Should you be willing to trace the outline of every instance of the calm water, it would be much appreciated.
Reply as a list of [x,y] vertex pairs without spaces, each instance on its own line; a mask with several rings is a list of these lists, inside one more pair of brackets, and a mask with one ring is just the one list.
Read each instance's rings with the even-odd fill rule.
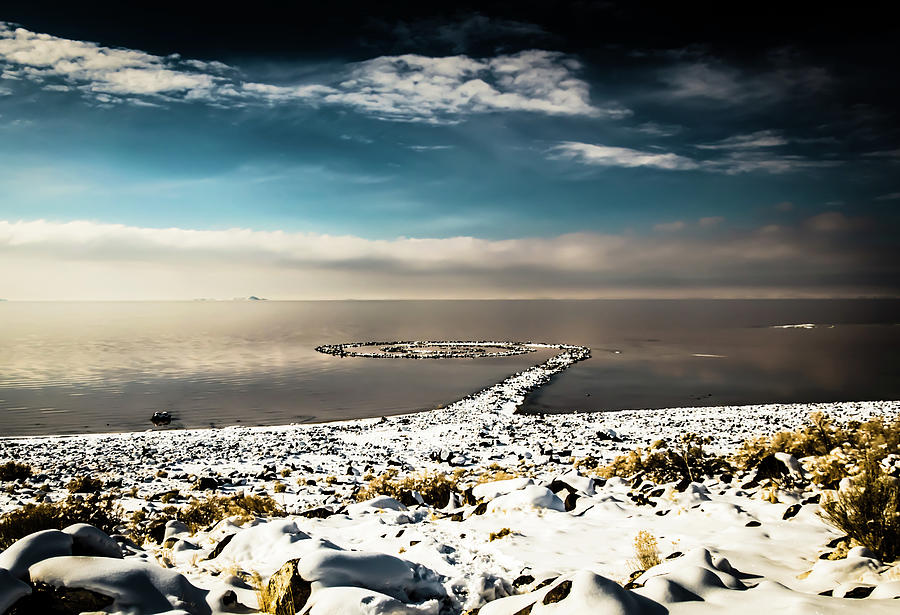
[[[68,433],[146,429],[153,410],[168,409],[177,417],[177,426],[194,427],[315,421],[398,413],[444,405],[548,357],[548,352],[493,359],[456,359],[419,361],[342,358],[314,352],[318,344],[379,339],[507,339],[586,344],[593,349],[593,358],[569,369],[529,399],[528,410],[540,412],[775,402],[900,399],[900,301],[853,301],[589,301],[269,302],[53,303],[0,303],[0,435]],[[816,329],[771,329],[772,324],[819,323]]]

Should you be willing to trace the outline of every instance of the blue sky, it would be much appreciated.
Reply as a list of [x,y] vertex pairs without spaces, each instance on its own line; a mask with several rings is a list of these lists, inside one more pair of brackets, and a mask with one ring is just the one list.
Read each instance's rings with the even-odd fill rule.
[[[191,37],[188,27],[174,35],[151,20],[138,36],[113,20],[104,27],[0,12],[0,51],[0,296],[11,298],[180,298],[266,294],[279,298],[726,296],[896,296],[900,149],[887,69],[877,63],[857,64],[810,41],[735,36],[731,46],[691,31],[689,40],[646,40],[634,30],[613,45],[586,43],[582,32],[533,12],[524,15],[474,12],[352,21],[331,46],[316,39],[275,49],[261,34],[229,46],[235,23]],[[136,269],[145,272],[144,284],[133,283]]]

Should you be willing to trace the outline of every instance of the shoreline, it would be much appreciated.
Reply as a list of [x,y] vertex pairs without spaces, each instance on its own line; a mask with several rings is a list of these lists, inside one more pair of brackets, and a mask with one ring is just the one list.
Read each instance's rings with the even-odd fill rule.
[[[101,432],[0,436],[0,444],[7,442],[20,442],[24,443],[45,440],[95,439],[175,434],[194,436],[229,431],[266,432],[284,432],[299,429],[375,424],[394,420],[446,412],[451,406],[395,414],[358,418],[337,419],[318,422],[289,423],[268,425],[244,425],[240,424],[211,427],[192,427],[188,428],[170,427]],[[555,412],[515,412],[514,417],[525,417],[535,420],[546,420],[552,417],[604,417],[627,416],[629,421],[640,414],[664,413],[707,412],[717,410],[739,413],[743,408],[755,412],[770,410],[775,411],[787,410],[792,411],[832,409],[851,409],[850,420],[871,415],[866,412],[857,412],[862,406],[867,405],[888,408],[896,406],[900,414],[900,399],[894,400],[868,400],[805,402],[695,406],[675,406],[660,408],[630,408],[611,410],[575,410]],[[842,420],[842,414],[835,417]]]

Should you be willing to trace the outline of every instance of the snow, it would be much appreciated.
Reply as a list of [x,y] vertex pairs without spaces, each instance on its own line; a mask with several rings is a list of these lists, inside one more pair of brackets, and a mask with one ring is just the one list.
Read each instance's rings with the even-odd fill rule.
[[516,478],[496,481],[491,481],[476,485],[472,490],[474,497],[485,500],[492,500],[502,495],[505,495],[534,484],[533,480],[529,478]]
[[439,615],[439,603],[434,599],[421,604],[410,605],[380,593],[360,588],[350,587],[341,587],[337,588],[325,588],[315,593],[299,615]]

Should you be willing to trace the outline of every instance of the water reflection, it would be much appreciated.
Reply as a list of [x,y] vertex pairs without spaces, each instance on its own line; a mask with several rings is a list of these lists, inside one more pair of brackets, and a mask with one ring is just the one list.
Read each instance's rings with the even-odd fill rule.
[[[3,435],[144,429],[153,410],[170,409],[179,417],[178,425],[191,427],[314,421],[404,412],[446,404],[546,358],[549,352],[479,360],[393,361],[335,357],[314,352],[315,345],[377,339],[501,339],[587,344],[595,357],[568,370],[528,400],[531,410],[552,411],[780,401],[823,401],[900,397],[900,327],[892,326],[900,301],[443,301],[439,302],[366,302],[0,303],[0,425]],[[773,325],[808,322],[833,324],[835,328],[771,329]]]

